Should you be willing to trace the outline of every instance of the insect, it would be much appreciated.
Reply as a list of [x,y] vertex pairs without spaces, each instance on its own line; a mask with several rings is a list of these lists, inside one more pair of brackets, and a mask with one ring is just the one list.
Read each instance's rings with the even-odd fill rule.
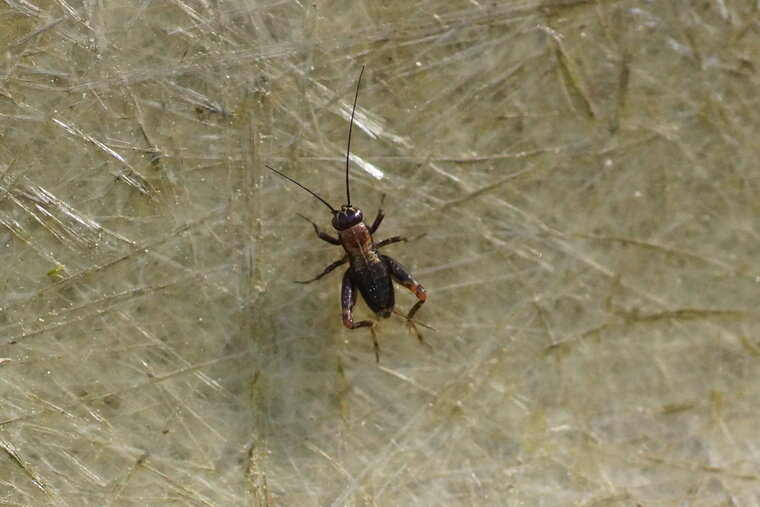
[[391,257],[379,253],[380,248],[394,243],[406,241],[405,237],[395,236],[375,243],[373,237],[384,218],[384,211],[380,209],[371,225],[365,224],[362,211],[351,204],[349,180],[349,165],[352,127],[364,65],[358,79],[350,120],[346,156],[345,182],[347,203],[338,210],[316,193],[294,179],[271,167],[267,168],[305,190],[329,208],[333,216],[331,224],[337,232],[337,237],[321,231],[315,222],[299,214],[303,218],[311,223],[318,237],[327,243],[343,246],[344,252],[342,258],[330,264],[318,275],[311,279],[297,282],[305,284],[317,281],[348,261],[349,267],[342,278],[341,299],[343,324],[350,329],[370,327],[376,358],[379,363],[379,345],[375,335],[374,322],[368,320],[354,321],[353,309],[356,303],[357,289],[371,310],[380,318],[387,318],[394,312],[399,313],[395,308],[393,280],[410,290],[419,299],[405,316],[408,325],[415,333],[420,342],[424,342],[413,318],[426,300],[426,291],[403,266]]

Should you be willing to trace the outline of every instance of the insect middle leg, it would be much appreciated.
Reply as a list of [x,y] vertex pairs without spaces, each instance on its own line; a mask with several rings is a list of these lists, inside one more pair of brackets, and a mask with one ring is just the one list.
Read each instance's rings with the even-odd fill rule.
[[413,292],[418,299],[417,303],[409,311],[406,316],[407,324],[416,334],[420,342],[424,342],[422,335],[417,328],[413,319],[415,315],[424,303],[426,299],[426,292],[423,286],[418,282],[414,278],[402,265],[389,256],[382,255],[381,259],[385,262],[389,269],[392,278],[397,282]]
[[375,247],[379,249],[380,248],[387,245],[400,242],[404,242],[408,241],[406,237],[397,236],[393,236],[395,237],[388,238],[381,241],[376,244]]
[[342,258],[334,262],[329,265],[318,275],[311,279],[302,281],[297,280],[294,282],[301,284],[307,284],[315,281],[320,279],[331,272],[338,267],[344,264],[348,261],[348,257],[344,255]]
[[379,362],[379,345],[376,338],[373,322],[368,320],[353,322],[353,311],[356,301],[356,287],[353,278],[352,268],[348,268],[343,277],[341,293],[341,301],[343,321],[344,326],[350,329],[354,329],[364,327],[369,327],[372,334],[373,343],[377,362]]

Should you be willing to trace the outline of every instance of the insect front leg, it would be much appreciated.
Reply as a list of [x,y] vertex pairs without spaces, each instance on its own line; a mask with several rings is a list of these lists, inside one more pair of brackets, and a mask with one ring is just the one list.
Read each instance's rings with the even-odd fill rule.
[[350,329],[354,329],[364,327],[370,327],[372,334],[373,343],[375,351],[376,359],[379,363],[379,345],[376,338],[373,322],[367,320],[356,322],[353,321],[353,310],[356,300],[356,287],[352,275],[352,270],[350,267],[345,273],[342,281],[341,298],[343,321],[344,326]]
[[415,280],[411,274],[399,263],[390,257],[383,255],[381,257],[388,267],[392,278],[397,282],[411,291],[418,298],[418,302],[414,305],[406,315],[407,325],[411,327],[417,336],[420,342],[424,342],[421,334],[417,328],[413,320],[414,316],[424,303],[426,299],[426,292],[423,286]]
[[317,224],[307,217],[299,213],[297,213],[300,217],[311,223],[318,237],[324,241],[334,245],[341,245],[339,239],[332,236],[319,230]]
[[348,261],[348,257],[344,255],[342,258],[332,263],[325,268],[320,274],[315,277],[311,279],[302,281],[296,280],[295,283],[303,284],[307,284],[315,281],[320,279],[331,272],[338,267],[344,264]]
[[369,228],[370,234],[374,234],[375,232],[379,227],[384,218],[384,213],[383,208],[379,209],[376,217],[372,224]]

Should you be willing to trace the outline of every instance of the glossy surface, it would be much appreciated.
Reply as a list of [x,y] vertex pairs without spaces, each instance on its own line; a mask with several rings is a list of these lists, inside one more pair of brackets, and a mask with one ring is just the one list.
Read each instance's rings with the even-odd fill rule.
[[375,246],[368,228],[363,222],[340,232],[339,237],[349,259],[352,280],[359,290],[363,298],[371,310],[380,317],[387,318],[391,313],[395,305],[395,297],[389,269]]

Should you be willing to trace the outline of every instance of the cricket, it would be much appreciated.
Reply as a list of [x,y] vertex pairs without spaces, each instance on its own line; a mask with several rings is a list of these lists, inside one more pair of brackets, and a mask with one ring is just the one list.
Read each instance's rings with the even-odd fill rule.
[[[329,265],[319,274],[312,279],[296,282],[305,284],[317,281],[348,261],[349,265],[343,276],[341,291],[341,303],[343,323],[347,329],[370,328],[377,362],[379,362],[379,346],[375,332],[375,322],[368,320],[354,321],[353,311],[357,297],[357,289],[369,308],[380,318],[387,318],[394,312],[405,318],[408,326],[413,330],[420,342],[425,343],[417,325],[430,328],[414,320],[415,315],[426,301],[426,290],[402,265],[391,257],[380,253],[380,248],[395,243],[407,241],[405,237],[396,236],[385,239],[376,243],[373,237],[385,216],[381,207],[370,227],[365,223],[362,211],[351,203],[349,176],[351,137],[361,80],[364,70],[363,65],[357,83],[349,125],[345,172],[346,203],[338,210],[316,193],[294,179],[267,165],[266,168],[304,189],[330,209],[333,216],[331,224],[337,233],[336,237],[320,230],[317,224],[303,215],[298,215],[311,223],[318,237],[325,242],[344,247],[344,256]],[[393,281],[408,289],[417,297],[417,301],[405,315],[395,309],[395,298]]]

